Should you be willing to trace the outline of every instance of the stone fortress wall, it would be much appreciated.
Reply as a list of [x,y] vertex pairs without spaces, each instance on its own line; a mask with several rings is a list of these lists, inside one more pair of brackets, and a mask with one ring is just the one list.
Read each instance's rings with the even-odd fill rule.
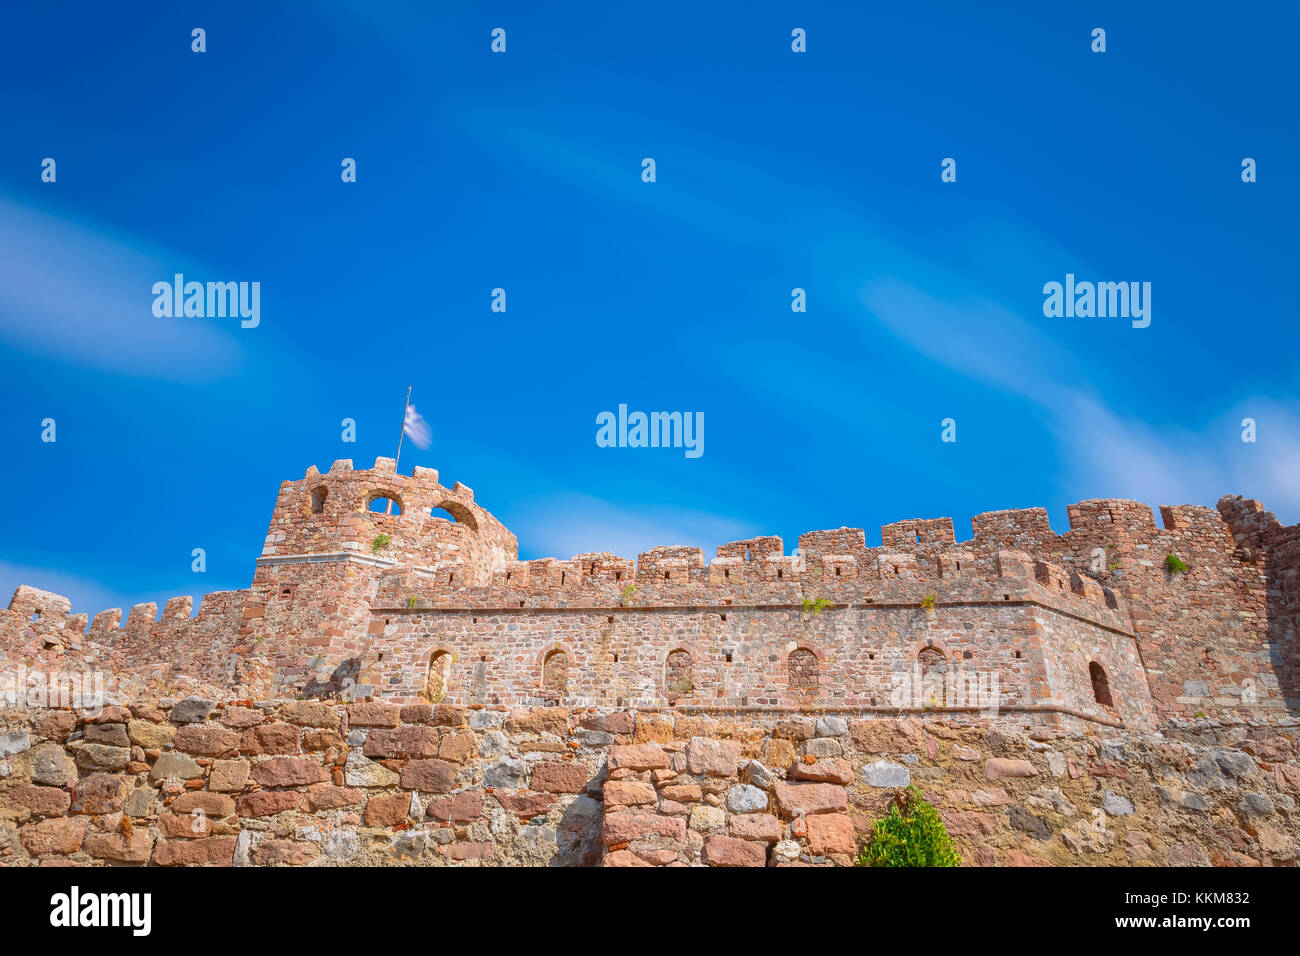
[[[1057,536],[1041,508],[976,515],[971,539],[957,542],[951,518],[902,521],[883,527],[879,547],[867,547],[863,530],[846,528],[802,534],[793,555],[776,536],[722,544],[710,561],[698,548],[660,547],[631,560],[606,553],[518,562],[516,538],[459,483],[446,489],[432,468],[401,476],[383,457],[370,470],[354,470],[347,460],[282,485],[251,587],[204,596],[196,616],[189,596],[129,609],[73,616],[66,598],[23,586],[0,616],[0,653],[31,668],[97,668],[127,693],[323,697],[357,688],[401,703],[427,698],[461,704],[787,708],[900,709],[898,687],[914,669],[996,677],[1000,708],[1147,728],[1170,718],[1287,715],[1300,671],[1294,636],[1300,609],[1300,527],[1284,528],[1256,502],[1225,496],[1217,511],[1195,506],[1162,507],[1163,527],[1136,501],[1092,500],[1069,506],[1070,531]],[[1099,668],[1111,699],[1102,704],[1094,677]],[[1167,554],[1189,565],[1183,574],[1166,569]],[[375,499],[395,501],[393,513],[371,510]]]
[[[791,555],[777,536],[722,544],[711,561],[697,548],[658,547],[632,560],[605,553],[519,562],[516,538],[459,483],[446,489],[431,468],[400,476],[385,458],[365,471],[345,460],[282,485],[250,588],[205,595],[195,615],[190,596],[95,615],[73,614],[66,598],[23,585],[0,615],[0,672],[50,689],[0,707],[0,861],[313,863],[372,861],[638,864],[846,862],[848,846],[906,777],[935,798],[970,863],[1066,862],[1091,853],[1108,862],[1286,862],[1294,859],[1293,824],[1300,589],[1300,526],[1284,527],[1257,502],[1228,495],[1217,508],[1163,507],[1161,528],[1148,507],[1128,500],[1090,500],[1069,507],[1069,532],[1053,533],[1043,508],[976,515],[971,539],[957,542],[951,518],[887,524],[873,548],[860,528],[807,532]],[[71,711],[52,685],[103,678],[111,706],[96,714]],[[1128,816],[1130,805],[1145,819],[1138,835],[1077,825]],[[196,812],[226,829],[180,832]],[[1166,568],[1167,554],[1187,564],[1182,574]]]

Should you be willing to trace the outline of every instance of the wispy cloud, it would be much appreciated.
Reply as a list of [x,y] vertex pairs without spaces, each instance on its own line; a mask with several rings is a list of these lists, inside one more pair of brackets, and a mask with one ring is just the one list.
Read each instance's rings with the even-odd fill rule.
[[[741,161],[712,156],[711,162],[728,164],[734,189],[725,195],[696,193],[685,187],[656,188],[652,205],[645,190],[629,189],[627,168],[593,147],[563,142],[518,117],[503,124],[494,114],[494,141],[553,175],[575,180],[612,198],[633,202],[706,233],[791,258],[849,317],[856,315],[950,372],[1024,399],[1028,414],[1043,421],[1057,441],[1052,456],[1064,464],[1056,492],[1068,498],[1128,497],[1154,504],[1194,503],[1212,506],[1223,493],[1240,493],[1259,498],[1285,521],[1300,520],[1300,403],[1260,397],[1239,403],[1229,398],[1218,413],[1189,427],[1168,425],[1130,384],[1105,367],[1083,361],[1037,321],[1026,319],[999,301],[1008,288],[1021,288],[1030,275],[1034,290],[1064,262],[1088,273],[1088,260],[990,208],[961,262],[937,263],[929,253],[862,220],[814,184],[777,181]],[[744,203],[745,195],[785,195],[817,229],[819,238],[797,244],[783,223],[763,220]],[[737,363],[734,344],[729,355],[719,355],[721,367],[744,367],[744,379],[764,380],[750,360],[780,374],[770,355],[752,353]],[[1254,445],[1240,442],[1240,420],[1257,418],[1260,436]],[[776,361],[796,365],[801,346],[792,342]],[[856,380],[843,382],[846,395],[864,389]]]
[[[1261,397],[1239,402],[1193,427],[1173,426],[1135,412],[1123,413],[1107,400],[1106,373],[1089,370],[1039,330],[1004,307],[982,300],[947,301],[903,282],[892,280],[867,283],[861,300],[873,316],[903,341],[960,375],[1022,396],[1038,411],[1054,435],[1066,472],[1060,476],[1060,492],[1067,497],[1127,497],[1153,504],[1197,504],[1213,506],[1223,494],[1236,493],[1258,498],[1288,524],[1300,518],[1300,414],[1300,404]],[[1241,441],[1241,421],[1248,417],[1257,420],[1257,439],[1254,444]],[[1091,386],[1066,384],[1091,381]]]
[[211,382],[235,372],[242,365],[242,351],[231,335],[205,320],[161,319],[152,315],[152,283],[170,279],[182,263],[158,250],[149,250],[138,239],[66,220],[0,196],[0,340],[13,348],[82,368],[107,371],[146,379],[189,382]]

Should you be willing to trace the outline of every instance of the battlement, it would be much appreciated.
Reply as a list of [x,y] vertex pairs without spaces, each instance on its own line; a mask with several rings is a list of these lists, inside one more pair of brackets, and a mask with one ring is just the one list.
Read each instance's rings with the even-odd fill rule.
[[[1135,501],[1097,498],[1068,506],[1069,531],[1055,534],[1043,507],[987,512],[971,518],[972,538],[958,542],[952,517],[907,519],[882,526],[879,546],[868,547],[863,529],[846,527],[805,532],[789,555],[780,536],[765,535],[719,544],[712,559],[696,546],[660,546],[629,559],[607,551],[519,561],[517,539],[459,482],[446,488],[433,468],[398,474],[393,459],[382,458],[360,471],[348,459],[282,483],[250,588],[168,600],[74,616],[63,596],[21,585],[0,617],[0,661],[108,668],[127,686],[330,696],[356,684],[397,699],[420,696],[437,654],[479,663],[471,698],[510,703],[566,696],[544,665],[558,654],[595,701],[790,706],[827,695],[858,703],[881,696],[861,682],[884,680],[878,661],[905,668],[922,651],[981,661],[1020,680],[1012,697],[1087,708],[1092,664],[1127,694],[1129,718],[1147,720],[1152,703],[1163,714],[1239,712],[1247,701],[1254,717],[1293,709],[1300,670],[1294,637],[1300,618],[1300,527],[1285,528],[1256,501],[1226,495],[1215,509],[1192,505],[1163,506],[1158,524],[1150,507]],[[681,676],[690,659],[701,668],[689,681]]]
[[259,565],[284,565],[328,555],[355,557],[381,566],[412,565],[436,574],[446,574],[449,583],[482,582],[518,555],[517,540],[497,519],[475,502],[473,490],[458,481],[451,489],[440,484],[437,470],[417,466],[411,476],[397,474],[392,458],[378,458],[371,470],[354,470],[352,460],[336,460],[325,475],[310,466],[303,479],[282,483]]

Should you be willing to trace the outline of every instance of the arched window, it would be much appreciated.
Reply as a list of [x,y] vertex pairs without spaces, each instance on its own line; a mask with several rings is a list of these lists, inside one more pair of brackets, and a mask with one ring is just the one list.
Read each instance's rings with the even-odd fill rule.
[[431,702],[438,703],[444,699],[447,693],[450,681],[452,660],[451,654],[445,651],[440,651],[433,654],[430,660],[426,682],[425,695]]
[[472,531],[477,531],[477,521],[472,511],[464,505],[454,500],[445,500],[430,509],[431,516],[435,518],[465,525]]
[[327,488],[324,484],[311,490],[311,494],[310,498],[311,504],[311,511],[314,513],[322,513],[328,492]]
[[942,678],[948,673],[948,662],[941,651],[933,647],[925,647],[918,654],[918,662],[922,678],[932,675],[936,678]]
[[400,499],[387,495],[383,492],[374,492],[369,499],[367,505],[368,510],[373,513],[400,515],[402,510]]
[[689,652],[679,649],[669,654],[666,661],[665,681],[670,703],[682,697],[687,697],[692,695],[694,691],[692,676],[692,658]]
[[1104,670],[1096,661],[1089,663],[1089,673],[1096,702],[1104,706],[1110,707],[1114,706],[1107,675]]
[[562,650],[557,649],[549,652],[544,659],[542,671],[542,694],[549,699],[559,700],[564,697],[567,692],[567,683],[569,662],[567,653]]
[[787,661],[788,676],[790,687],[798,693],[815,693],[819,686],[818,663],[816,656],[812,651],[804,648],[799,648],[789,654]]

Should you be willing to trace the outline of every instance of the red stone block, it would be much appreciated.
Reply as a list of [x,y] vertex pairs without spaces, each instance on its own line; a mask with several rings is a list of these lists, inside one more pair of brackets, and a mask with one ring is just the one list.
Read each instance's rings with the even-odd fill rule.
[[584,765],[574,762],[545,761],[534,765],[530,781],[531,788],[536,791],[558,793],[579,793],[585,790],[590,773]]
[[428,819],[443,823],[465,823],[477,819],[482,815],[483,803],[483,790],[470,790],[447,797],[431,799],[425,809],[425,814]]
[[154,847],[153,864],[160,866],[207,865],[229,866],[233,864],[236,839],[233,835],[191,840],[162,840]]
[[759,867],[766,866],[767,858],[766,849],[761,844],[750,841],[720,836],[715,836],[705,839],[702,858],[709,866],[744,867]]
[[309,759],[285,757],[278,757],[255,763],[252,768],[253,779],[264,787],[283,787],[305,785],[328,781],[330,776],[324,767]]

